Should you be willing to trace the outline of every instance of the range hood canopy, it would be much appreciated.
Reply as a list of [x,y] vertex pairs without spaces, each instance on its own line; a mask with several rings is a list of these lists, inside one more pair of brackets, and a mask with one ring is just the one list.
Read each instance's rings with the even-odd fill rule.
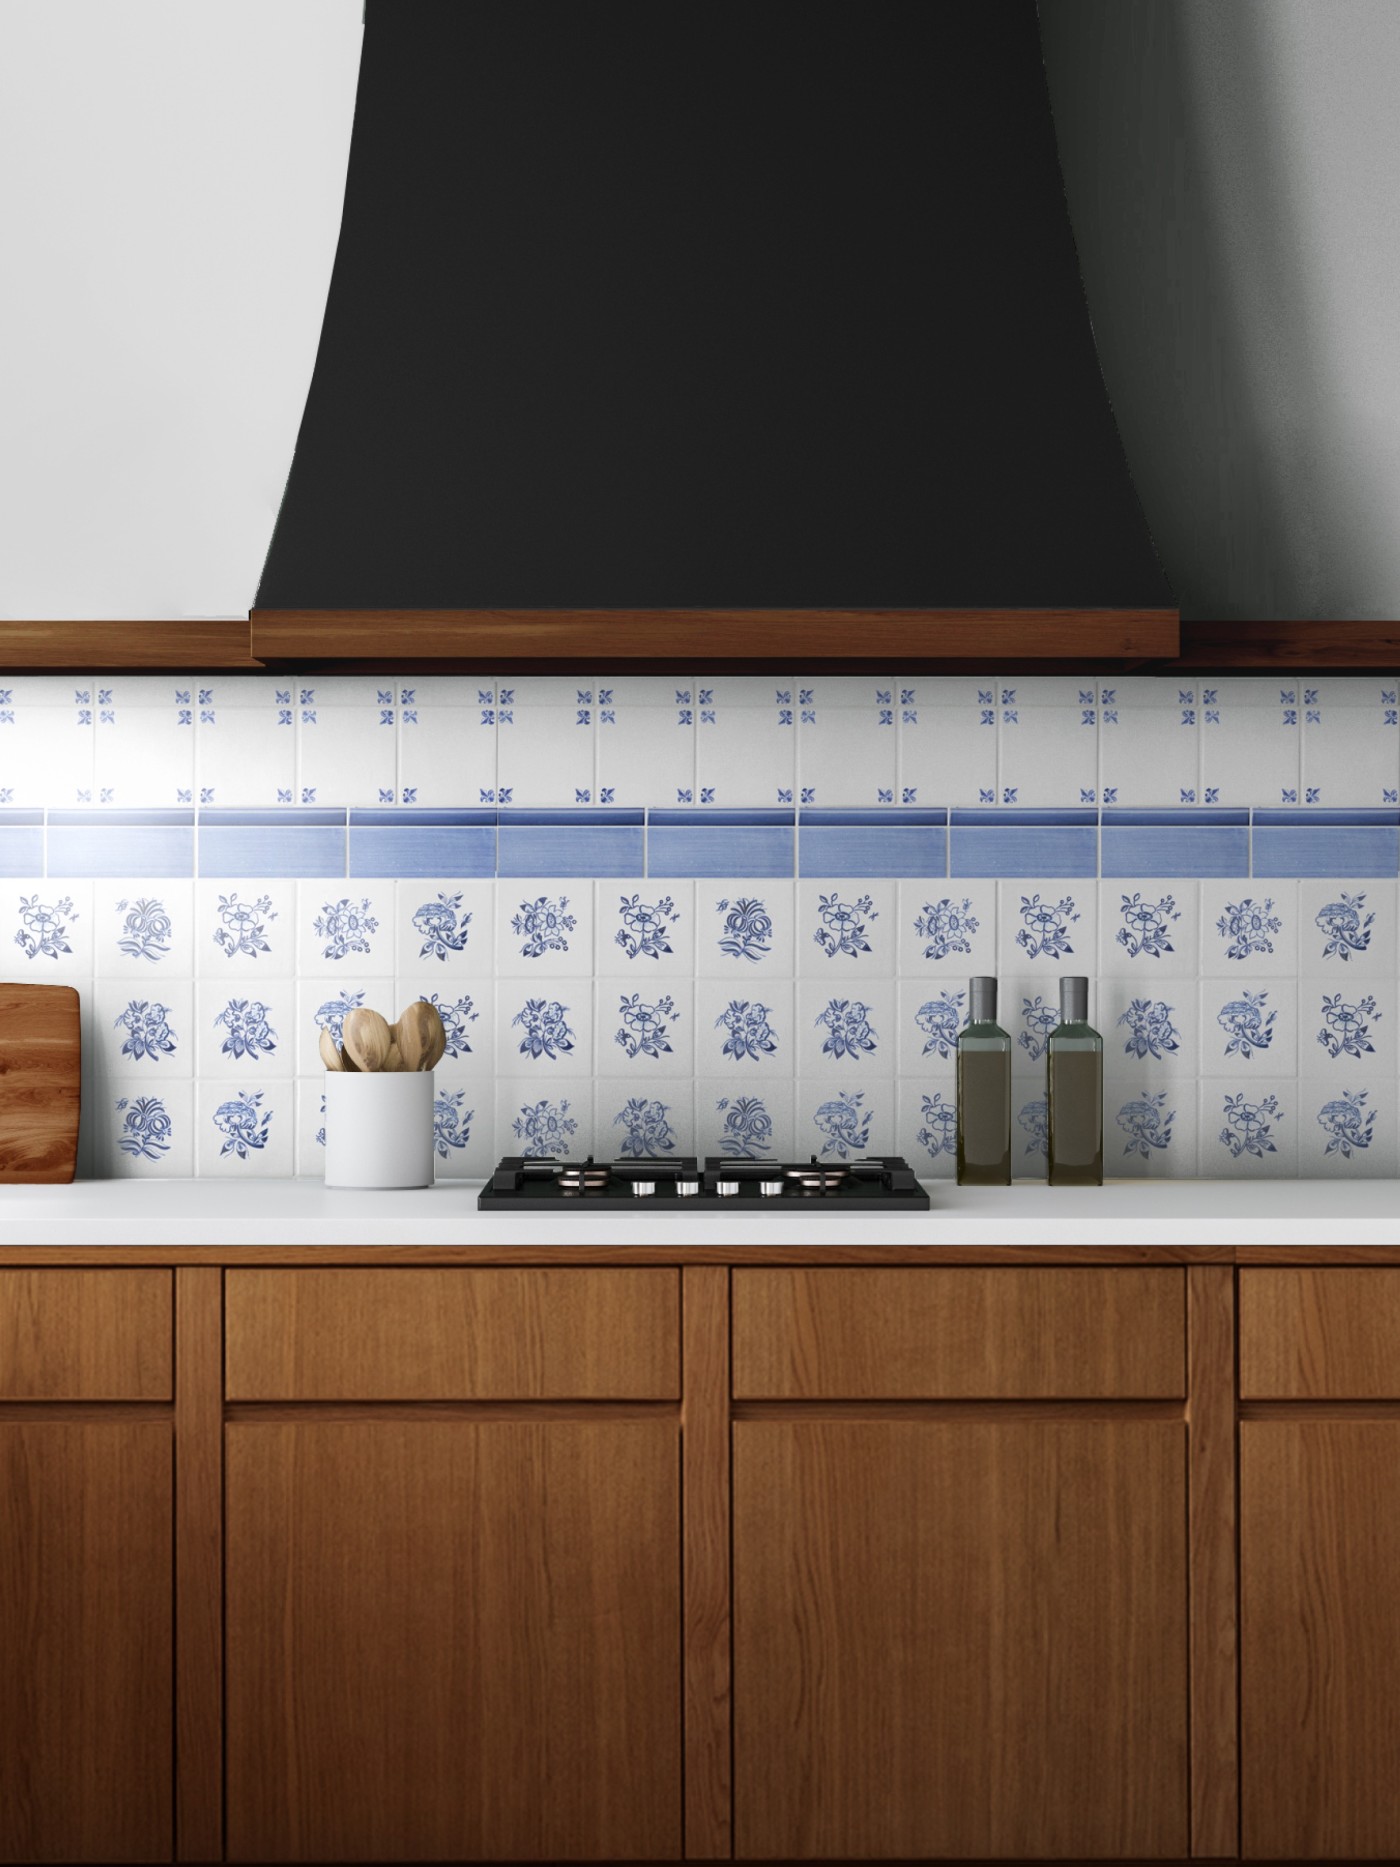
[[369,0],[343,225],[320,349],[289,484],[258,595],[259,609],[709,608],[1171,608],[1173,604],[1133,490],[1100,375],[1064,204],[1032,0],[894,0],[820,9],[784,0],[691,6],[627,0]]

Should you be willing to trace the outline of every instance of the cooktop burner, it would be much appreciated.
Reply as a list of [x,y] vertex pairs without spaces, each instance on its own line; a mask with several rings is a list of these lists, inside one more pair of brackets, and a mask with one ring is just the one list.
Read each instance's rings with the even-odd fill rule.
[[879,1157],[842,1164],[826,1162],[777,1163],[690,1156],[666,1159],[631,1159],[597,1163],[591,1155],[584,1161],[504,1157],[479,1196],[478,1207],[486,1210],[556,1211],[601,1205],[642,1210],[660,1204],[689,1210],[770,1211],[794,1203],[832,1205],[858,1209],[929,1210],[929,1198],[903,1157]]

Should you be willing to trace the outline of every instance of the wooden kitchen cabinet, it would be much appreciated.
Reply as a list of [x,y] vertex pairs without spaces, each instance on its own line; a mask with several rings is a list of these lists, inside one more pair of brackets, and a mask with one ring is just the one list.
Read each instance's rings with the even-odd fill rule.
[[1240,1275],[1241,1692],[1243,1853],[1250,1858],[1341,1859],[1400,1857],[1400,1803],[1395,1788],[1400,1739],[1400,1421],[1400,1267],[1245,1268]]
[[171,1345],[171,1273],[159,1270],[6,1269],[0,1272],[0,1861],[160,1861],[172,1857],[173,1684],[173,1432]]
[[[1230,1757],[1205,1753],[1205,1732],[1229,1710],[1218,1635],[1228,1629],[1231,1543],[1223,1461],[1229,1450],[1230,1272],[1201,1287],[1197,1352],[1188,1368],[1186,1271],[1118,1269],[735,1270],[733,1277],[735,1414],[733,1449],[735,1837],[738,1858],[1176,1857],[1228,1834]],[[1208,1637],[1191,1613],[1191,1545],[1199,1532],[1202,1590],[1195,1613],[1214,1615],[1214,1655],[1190,1678],[1191,1649]],[[1191,1449],[1187,1390],[1211,1436],[1214,1474]],[[1202,1795],[1194,1812],[1189,1774],[1194,1741]]]
[[[230,1860],[663,1859],[681,1855],[681,1606],[678,1273],[664,1270],[229,1272],[230,1391],[338,1397],[234,1405],[225,1431],[227,1844]],[[409,1322],[425,1325],[421,1359]],[[363,1347],[339,1361],[327,1345]]]

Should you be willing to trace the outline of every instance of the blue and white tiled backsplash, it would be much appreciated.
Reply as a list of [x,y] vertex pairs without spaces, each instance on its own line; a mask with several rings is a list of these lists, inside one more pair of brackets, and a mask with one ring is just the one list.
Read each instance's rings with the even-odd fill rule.
[[953,1056],[971,972],[1000,975],[1002,1019],[1016,1040],[1015,1161],[1020,1175],[1044,1174],[1043,1052],[1063,973],[1085,972],[1106,1050],[1106,1173],[1131,1177],[1389,1176],[1397,1173],[1397,875],[1400,871],[1400,729],[1394,680],[1144,679],[300,677],[0,678],[0,950],[8,978],[77,984],[85,1015],[83,1171],[94,1174],[271,1176],[320,1172],[323,1115],[318,1033],[361,1002],[393,1014],[418,995],[439,1005],[450,1036],[437,1096],[439,1174],[475,1178],[503,1152],[633,1154],[693,1149],[751,1158],[900,1151],[933,1177],[953,1172]]

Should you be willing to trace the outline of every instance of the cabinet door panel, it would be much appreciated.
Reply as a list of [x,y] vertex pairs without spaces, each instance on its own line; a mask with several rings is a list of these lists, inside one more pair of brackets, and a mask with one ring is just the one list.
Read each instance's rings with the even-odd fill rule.
[[150,1421],[0,1423],[0,1859],[16,1861],[158,1861],[172,1858],[172,1440],[168,1422]]
[[678,1438],[674,1421],[236,1421],[226,1429],[228,1848],[232,1860],[676,1858],[680,1848],[680,1639]]
[[1297,1421],[1278,1419],[1243,1422],[1240,1431],[1241,1538],[1242,1788],[1244,1853],[1255,1858],[1400,1858],[1400,1802],[1396,1790],[1396,1760],[1400,1750],[1400,1421]]
[[1400,1397],[1400,1268],[1330,1267],[1247,1268],[1240,1272],[1240,1392],[1245,1399],[1371,1399]]
[[0,1268],[0,1400],[39,1401],[80,1400],[171,1400],[173,1388],[172,1273],[163,1269],[105,1268]]
[[1170,1421],[772,1421],[741,1421],[734,1429],[736,1852],[742,1857],[1173,1856],[1188,1852],[1185,1426]]

